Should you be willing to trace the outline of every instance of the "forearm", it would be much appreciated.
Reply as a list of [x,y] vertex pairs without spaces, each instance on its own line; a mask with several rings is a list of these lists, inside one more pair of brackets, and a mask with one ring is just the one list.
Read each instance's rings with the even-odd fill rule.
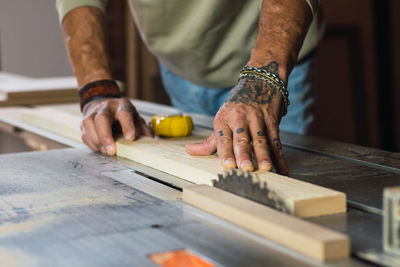
[[82,141],[95,151],[100,151],[109,155],[115,155],[117,149],[114,138],[118,134],[112,126],[117,121],[121,127],[122,134],[126,140],[132,141],[141,135],[152,136],[152,132],[144,119],[139,115],[129,99],[120,97],[118,86],[111,82],[107,81],[92,83],[94,81],[111,79],[111,74],[105,46],[104,28],[105,21],[105,17],[103,13],[99,8],[93,7],[78,7],[70,11],[64,18],[62,24],[66,46],[68,53],[79,87],[86,85],[80,92],[81,102],[84,118],[81,125]]
[[105,46],[104,30],[105,20],[104,15],[101,10],[93,7],[79,7],[68,13],[64,19],[62,25],[66,47],[73,70],[78,82],[78,86],[80,87],[92,81],[104,79],[111,79],[111,74]]
[[[288,75],[297,62],[297,57],[310,24],[312,20],[312,13],[309,6],[305,0],[264,0],[261,8],[259,24],[259,32],[248,63],[249,66],[262,67],[269,66],[278,73],[283,82],[287,82]],[[268,65],[275,62],[276,64]]]

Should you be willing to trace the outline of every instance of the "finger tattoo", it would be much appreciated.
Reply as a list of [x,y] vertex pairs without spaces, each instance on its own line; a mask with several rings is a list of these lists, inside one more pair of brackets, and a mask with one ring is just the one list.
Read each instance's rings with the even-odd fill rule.
[[223,136],[223,131],[221,130],[219,130],[218,134],[219,132],[219,136]]
[[244,128],[237,128],[236,131],[237,134],[239,134],[243,132],[244,132]]
[[281,143],[279,138],[275,138],[274,140],[273,138],[273,143],[274,141],[276,145],[280,150],[281,148]]
[[265,136],[264,132],[262,131],[258,131],[257,134],[259,136]]

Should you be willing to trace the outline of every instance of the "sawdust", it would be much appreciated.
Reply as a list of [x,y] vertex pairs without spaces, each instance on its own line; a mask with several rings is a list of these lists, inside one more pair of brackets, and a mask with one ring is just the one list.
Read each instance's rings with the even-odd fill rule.
[[43,225],[54,222],[57,218],[60,218],[60,216],[45,216],[47,217],[35,218],[29,219],[25,221],[17,223],[9,223],[1,224],[0,227],[0,238],[3,238],[8,236],[13,235],[19,234],[23,232],[28,232]]
[[0,248],[0,260],[1,266],[14,267],[18,267],[22,266],[26,267],[31,266],[35,266],[35,260],[31,257],[24,253],[20,251],[15,249],[11,250],[7,248],[1,247]]
[[111,205],[124,205],[132,203],[132,199],[128,199],[122,194],[115,194],[115,191],[111,190],[100,190],[96,188],[80,186],[78,187],[72,187],[61,189],[48,193],[39,192],[37,193],[14,194],[14,195],[0,197],[1,217],[9,219],[14,219],[20,217],[21,213],[27,216],[31,216],[48,212],[53,212],[65,208],[80,207],[92,205],[100,205],[104,204]]

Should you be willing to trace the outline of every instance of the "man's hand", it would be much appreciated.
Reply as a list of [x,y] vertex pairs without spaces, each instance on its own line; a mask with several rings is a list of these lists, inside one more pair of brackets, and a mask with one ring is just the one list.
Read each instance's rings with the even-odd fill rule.
[[140,136],[140,135],[153,136],[151,129],[147,125],[143,118],[138,114],[135,108],[128,99],[124,98],[117,99],[115,98],[108,98],[89,103],[86,105],[91,105],[84,115],[84,118],[81,124],[82,138],[85,144],[86,144],[95,151],[100,151],[105,154],[112,155],[116,154],[116,147],[113,134],[113,125],[119,124],[123,135],[126,140],[133,140]]
[[[105,36],[104,31],[105,17],[101,10],[94,7],[84,6],[73,9],[67,14],[64,19],[62,24],[66,45],[71,63],[75,74],[77,78],[79,87],[97,80],[111,80],[111,73],[105,47]],[[124,138],[128,140],[133,140],[141,135],[152,136],[152,132],[143,119],[140,117],[135,108],[127,98],[107,98],[90,102],[82,109],[85,110],[84,118],[81,124],[82,141],[95,151],[100,151],[105,154],[112,155],[116,154],[116,147],[113,134],[114,135],[122,130]]]
[[[226,102],[219,110],[214,120],[214,131],[213,135],[202,143],[188,145],[185,150],[192,155],[210,155],[217,151],[222,164],[227,169],[238,167],[244,170],[252,171],[256,168],[253,163],[252,156],[254,154],[258,164],[258,168],[264,170],[271,170],[274,165],[278,173],[284,174],[288,174],[288,168],[285,160],[283,156],[281,144],[279,137],[279,124],[283,110],[282,96],[278,89],[265,81],[260,79],[247,77],[241,80],[232,90]],[[277,63],[272,62],[269,67]]]
[[[203,143],[188,145],[185,150],[191,155],[209,155],[217,151],[222,163],[225,168],[233,168],[238,167],[242,169],[251,171],[255,168],[252,159],[254,153],[259,169],[270,170],[274,164],[277,173],[288,174],[288,168],[282,153],[281,143],[279,137],[279,123],[283,113],[282,96],[278,89],[261,79],[247,77],[239,81],[237,86],[233,88],[226,103],[221,107],[214,120],[214,134]],[[312,20],[312,13],[308,4],[305,0],[264,0],[261,7],[258,34],[247,65],[265,69],[276,74],[286,83],[290,72],[296,63],[298,54],[309,26]]]

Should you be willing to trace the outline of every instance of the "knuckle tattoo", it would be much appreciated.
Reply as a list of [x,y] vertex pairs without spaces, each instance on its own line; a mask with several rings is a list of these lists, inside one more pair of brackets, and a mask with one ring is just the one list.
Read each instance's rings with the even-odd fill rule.
[[244,132],[244,128],[237,128],[236,131],[237,134],[243,133]]
[[279,138],[274,138],[273,141],[275,145],[278,149],[281,149],[282,147],[281,142]]

